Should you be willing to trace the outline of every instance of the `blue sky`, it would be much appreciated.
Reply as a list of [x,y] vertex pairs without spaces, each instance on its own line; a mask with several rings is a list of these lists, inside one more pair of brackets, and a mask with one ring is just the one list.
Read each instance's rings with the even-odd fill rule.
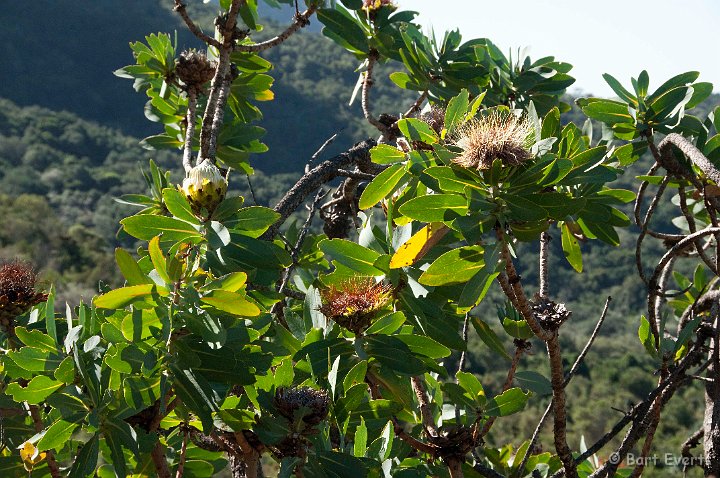
[[720,91],[720,0],[514,0],[396,0],[402,8],[420,12],[419,22],[428,28],[432,26],[439,37],[447,29],[459,28],[464,39],[488,37],[507,54],[511,47],[515,53],[518,48],[530,47],[529,54],[534,59],[552,55],[575,66],[571,73],[577,80],[571,91],[575,89],[601,96],[611,96],[612,92],[601,77],[603,73],[610,73],[626,85],[644,69],[648,70],[651,90],[675,74],[693,70],[701,72],[700,80],[713,83],[715,92]]

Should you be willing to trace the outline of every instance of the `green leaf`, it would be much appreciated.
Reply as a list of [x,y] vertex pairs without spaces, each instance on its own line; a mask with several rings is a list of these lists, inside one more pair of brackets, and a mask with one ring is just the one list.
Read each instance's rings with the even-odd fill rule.
[[125,231],[130,235],[139,239],[148,241],[158,235],[162,235],[162,240],[176,242],[187,240],[198,242],[202,237],[199,231],[191,224],[185,221],[169,217],[163,216],[142,214],[129,217],[120,221],[123,226]]
[[352,17],[338,10],[327,8],[318,10],[317,17],[325,26],[322,32],[331,38],[334,38],[326,33],[328,30],[341,39],[354,49],[360,52],[368,53],[369,49],[368,42],[365,33]]
[[160,397],[160,378],[158,377],[153,380],[145,377],[134,376],[123,379],[123,385],[122,390],[125,401],[132,409],[141,410],[153,403]]
[[362,361],[353,366],[343,379],[343,390],[345,394],[353,385],[360,384],[364,384],[367,371],[368,363],[366,360],[362,360]]
[[505,194],[501,194],[500,196],[507,204],[510,210],[512,219],[520,221],[540,221],[548,217],[548,213],[545,209],[531,201],[519,195]]
[[407,345],[413,354],[425,356],[434,359],[438,359],[448,357],[451,353],[451,349],[426,336],[415,334],[400,334],[392,336],[395,337]]
[[486,266],[479,270],[467,283],[464,288],[458,301],[458,309],[466,311],[473,308],[483,300],[494,280],[500,274],[496,271],[499,260],[500,243],[494,247],[485,250],[484,257]]
[[72,434],[75,430],[85,418],[86,414],[77,414],[72,418],[58,420],[48,428],[42,438],[37,442],[37,447],[42,450],[57,449],[64,447]]
[[646,103],[648,104],[652,103],[655,99],[664,94],[668,91],[675,88],[688,85],[696,81],[700,74],[698,71],[690,71],[674,76],[661,85],[658,89],[646,98]]
[[606,73],[602,75],[605,80],[608,84],[618,96],[624,101],[633,105],[637,105],[637,98],[621,85],[619,81],[609,74]]
[[528,389],[532,392],[542,396],[552,394],[552,386],[549,380],[542,375],[534,371],[520,371],[515,374],[515,378],[522,388]]
[[151,284],[152,282],[142,271],[135,260],[133,258],[128,252],[121,248],[116,248],[115,254],[116,261],[129,286],[132,286],[144,284]]
[[373,206],[397,190],[402,184],[402,179],[406,176],[404,164],[393,164],[379,174],[367,185],[362,194],[359,201],[359,208],[364,210]]
[[403,215],[422,222],[437,222],[450,221],[466,214],[468,210],[467,201],[463,196],[452,194],[432,194],[418,197],[412,199],[400,206],[399,211]]
[[244,294],[240,294],[225,290],[214,290],[209,296],[201,297],[201,302],[208,304],[220,310],[237,316],[246,317],[255,317],[260,314],[260,310],[257,305],[247,300]]
[[619,123],[624,123],[633,124],[634,120],[629,112],[627,104],[611,100],[597,99],[591,99],[593,100],[581,108],[584,113],[589,117],[612,126]]
[[479,380],[471,373],[459,371],[456,375],[459,387],[462,387],[479,406],[484,406],[486,402],[485,390]]
[[581,248],[578,241],[572,233],[567,223],[563,223],[561,227],[562,234],[561,243],[564,255],[568,262],[576,272],[582,272],[583,268]]
[[417,358],[412,353],[410,348],[405,343],[394,336],[383,335],[365,336],[365,349],[368,355],[389,368],[399,373],[410,375],[417,375],[425,372],[425,365]]
[[390,164],[405,161],[406,158],[405,153],[397,148],[387,144],[379,144],[370,150],[371,159],[374,163],[381,164]]
[[510,335],[515,338],[520,339],[527,339],[532,338],[534,334],[525,320],[515,320],[508,317],[504,317],[502,321],[502,325],[505,331]]
[[97,467],[99,454],[99,434],[95,433],[85,444],[83,444],[73,463],[68,476],[70,478],[84,478],[94,473]]
[[641,158],[648,148],[647,143],[643,142],[634,142],[626,144],[615,149],[613,153],[613,157],[618,160],[621,166],[628,166]]
[[444,125],[445,129],[450,133],[458,126],[461,124],[467,112],[469,105],[469,93],[467,89],[463,88],[458,95],[452,98],[449,102],[445,112]]
[[552,137],[559,137],[561,133],[560,130],[561,125],[560,118],[560,113],[559,108],[555,107],[544,117],[541,128],[541,139],[546,139]]
[[303,475],[308,478],[366,478],[369,472],[363,462],[358,458],[349,454],[332,451],[319,451],[315,455],[310,457],[303,470]]
[[389,335],[396,331],[399,327],[405,323],[406,317],[402,311],[398,311],[396,312],[390,313],[376,320],[365,332],[367,335],[378,334],[384,334]]
[[485,411],[485,415],[498,417],[511,415],[524,409],[530,394],[526,394],[519,388],[512,388],[508,390],[488,401],[487,407]]
[[646,350],[649,355],[654,358],[657,357],[657,351],[655,345],[655,339],[651,330],[650,324],[644,315],[641,318],[641,322],[638,330],[638,334],[640,341]]
[[127,474],[126,458],[123,452],[123,447],[137,454],[138,452],[137,437],[135,432],[125,421],[112,417],[108,417],[103,421],[102,428],[102,432],[106,443],[110,451],[111,459],[110,461],[113,465],[115,472],[116,478],[125,478]]
[[26,402],[32,405],[36,405],[42,402],[55,391],[64,385],[64,382],[55,381],[44,375],[38,375],[31,380],[25,387],[21,387],[18,383],[13,382],[8,384],[6,389],[6,393],[12,396],[16,402]]
[[380,256],[380,254],[348,240],[340,239],[333,239],[331,240],[324,240],[320,242],[319,246],[323,253],[330,255],[334,261],[345,266],[354,271],[364,275],[375,276],[383,275],[382,271],[378,269],[373,265]]
[[28,371],[41,372],[55,370],[60,363],[59,356],[42,350],[37,348],[25,346],[17,350],[11,350],[7,352],[7,356],[16,364],[20,367]]
[[173,283],[167,273],[167,261],[159,245],[160,237],[157,236],[149,241],[148,247],[148,251],[151,261],[158,276],[166,284]]
[[417,281],[424,285],[439,286],[467,282],[485,266],[483,258],[484,251],[481,246],[464,246],[449,251],[438,257],[420,277]]
[[662,95],[656,98],[653,102],[648,104],[648,110],[646,114],[646,122],[660,123],[666,120],[674,117],[682,110],[692,97],[694,90],[690,87],[680,87],[668,91]]
[[364,419],[361,418],[361,423],[356,428],[354,438],[354,445],[353,449],[355,457],[364,457],[367,451],[367,445],[368,433],[367,428],[365,424]]
[[[451,193],[457,193],[464,194],[467,188],[475,190],[482,191],[482,189],[476,180],[470,175],[448,166],[433,166],[424,170],[423,174],[429,176],[437,181],[437,185],[442,192]],[[434,184],[428,184],[428,186],[434,189]]]
[[280,218],[280,214],[269,208],[258,206],[252,206],[241,209],[232,219],[221,221],[227,227],[236,230],[244,231],[243,233],[254,237],[258,237],[263,233]]
[[163,198],[163,202],[169,211],[177,218],[192,224],[200,224],[193,211],[186,197],[181,192],[174,188],[164,188],[162,192]]
[[394,83],[400,88],[418,91],[424,90],[421,85],[405,72],[394,72],[389,75],[390,80]]
[[439,139],[436,132],[426,123],[420,120],[413,118],[406,118],[398,121],[397,125],[400,130],[407,139],[413,141],[420,141],[429,145],[437,143]]
[[172,364],[168,367],[174,376],[173,385],[174,389],[177,395],[190,410],[198,416],[202,423],[204,432],[208,433],[212,429],[213,423],[212,412],[218,410],[218,398],[212,388],[205,379],[195,373],[194,371],[176,364]]
[[25,345],[33,347],[52,353],[57,352],[58,348],[57,344],[53,338],[39,330],[29,330],[24,327],[18,326],[14,329],[16,335]]
[[110,309],[121,309],[132,303],[142,299],[152,294],[156,287],[153,283],[124,287],[112,290],[100,296],[95,299],[95,306],[99,308]]
[[472,323],[481,340],[493,351],[497,354],[511,361],[511,358],[505,349],[500,339],[488,324],[476,316],[472,316]]

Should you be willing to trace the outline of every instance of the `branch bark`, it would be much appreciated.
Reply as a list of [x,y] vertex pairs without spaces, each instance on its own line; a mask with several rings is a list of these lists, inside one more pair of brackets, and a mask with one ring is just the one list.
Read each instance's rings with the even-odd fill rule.
[[281,225],[305,200],[309,196],[324,184],[340,176],[339,171],[355,165],[362,171],[375,172],[379,170],[371,163],[370,154],[370,149],[376,145],[375,140],[369,139],[356,144],[350,150],[323,162],[303,175],[298,181],[283,197],[273,209],[280,214],[280,218],[275,222],[261,238],[271,241],[277,234]]
[[275,37],[264,42],[253,44],[243,44],[235,45],[234,50],[244,52],[260,52],[279,45],[289,38],[293,34],[309,24],[309,18],[314,14],[317,9],[317,5],[311,5],[304,12],[295,15],[293,23],[285,30]]

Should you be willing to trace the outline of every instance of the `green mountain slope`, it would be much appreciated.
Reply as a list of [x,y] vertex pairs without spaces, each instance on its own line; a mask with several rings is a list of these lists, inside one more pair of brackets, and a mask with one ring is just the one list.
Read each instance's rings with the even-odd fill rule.
[[[176,32],[179,49],[198,46],[197,42],[169,7],[157,0],[96,1],[58,0],[53,2],[8,2],[0,11],[0,55],[4,60],[1,72],[0,95],[22,106],[39,105],[55,110],[66,110],[135,136],[148,136],[160,131],[161,127],[148,121],[142,113],[146,98],[134,92],[131,81],[113,76],[112,71],[133,62],[128,42],[141,40],[152,31]],[[276,66],[271,73],[276,79],[274,90],[277,100],[262,105],[265,117],[261,124],[268,132],[266,140],[272,151],[255,158],[253,165],[268,173],[299,171],[322,143],[333,134],[340,133],[334,145],[326,151],[330,155],[345,149],[372,132],[361,120],[359,101],[349,108],[347,104],[357,77],[355,60],[323,36],[308,30],[300,32],[280,47],[268,52],[267,57]],[[380,69],[373,103],[379,111],[398,112],[410,104],[388,80],[386,75],[393,69]],[[211,18],[215,10],[212,5],[191,2],[191,6],[205,18]],[[282,28],[276,24],[267,28],[262,35],[270,35]],[[319,23],[313,19],[316,30]]]

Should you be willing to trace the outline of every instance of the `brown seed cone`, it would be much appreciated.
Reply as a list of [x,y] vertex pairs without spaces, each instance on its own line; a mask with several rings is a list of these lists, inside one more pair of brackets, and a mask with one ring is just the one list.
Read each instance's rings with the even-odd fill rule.
[[176,61],[176,67],[175,71],[178,78],[189,87],[199,87],[211,80],[215,73],[216,64],[207,59],[205,53],[192,50],[188,50],[181,53],[179,57]]
[[280,388],[275,391],[274,403],[279,413],[286,418],[292,423],[299,419],[308,425],[313,426],[318,424],[327,417],[329,406],[329,397],[326,391],[315,389],[308,387],[296,387],[292,388]]
[[438,134],[440,134],[444,128],[445,116],[445,109],[438,105],[432,104],[429,110],[425,111],[420,114],[419,119],[427,124]]
[[570,318],[572,312],[567,309],[564,303],[557,303],[547,298],[542,297],[536,294],[531,302],[533,314],[545,330],[557,330],[564,322]]
[[473,433],[471,429],[466,427],[457,427],[443,432],[438,436],[432,438],[432,444],[439,447],[438,456],[445,459],[450,458],[457,458],[461,459],[476,446],[476,442],[473,437]]

